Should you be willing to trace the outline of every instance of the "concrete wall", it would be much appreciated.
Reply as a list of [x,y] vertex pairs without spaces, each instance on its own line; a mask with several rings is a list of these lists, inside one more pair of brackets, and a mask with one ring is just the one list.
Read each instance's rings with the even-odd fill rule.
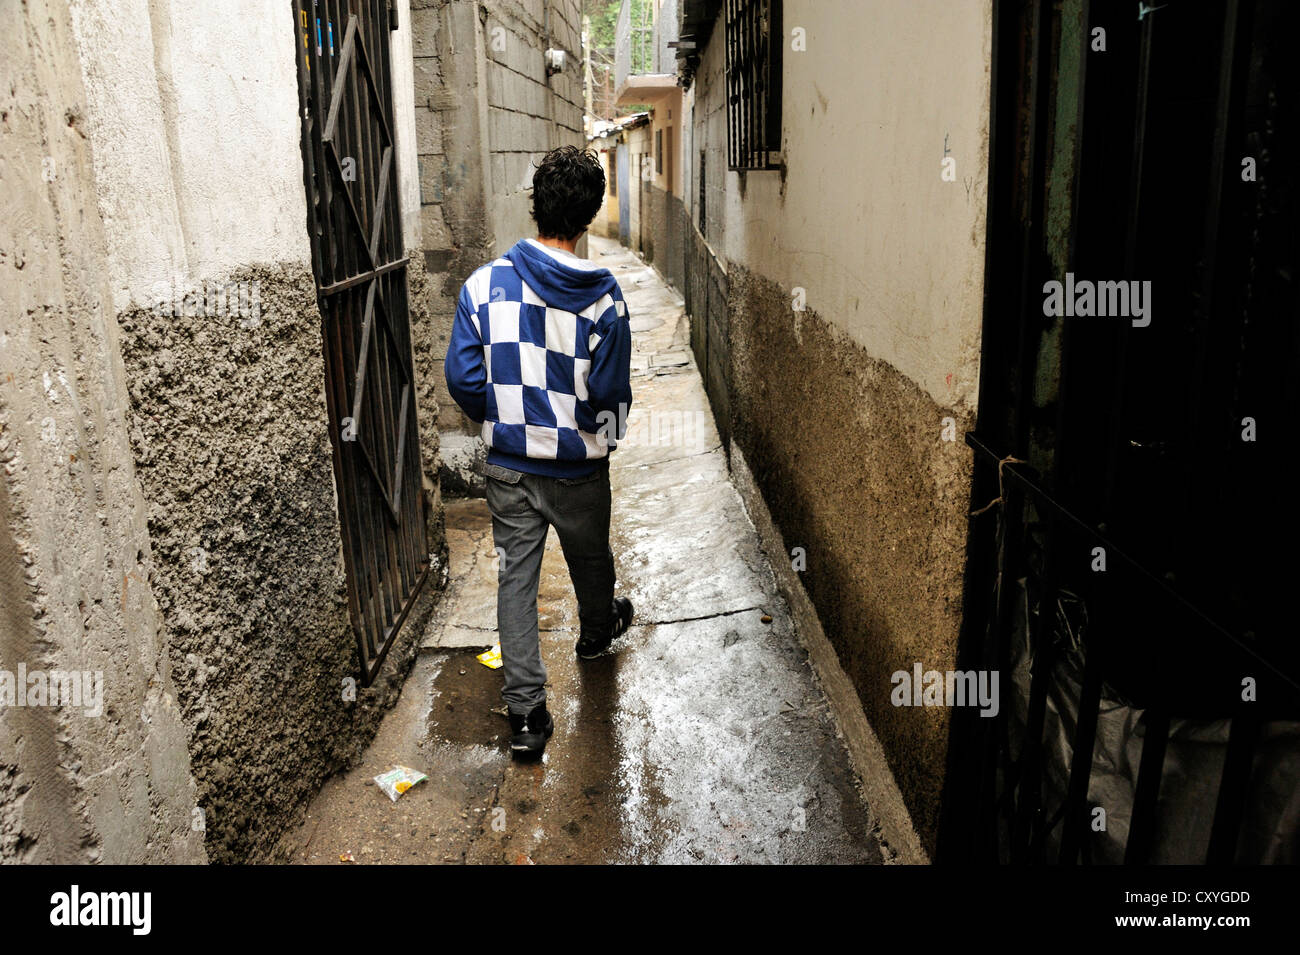
[[[558,145],[583,145],[581,57],[581,3],[577,0],[511,2],[499,0],[487,4],[488,60],[486,65],[490,170],[488,182],[489,212],[498,253],[503,252],[522,236],[536,234],[530,211],[530,187],[534,161]],[[563,72],[546,77],[544,51],[549,47],[566,50],[566,64]]]
[[646,187],[653,183],[653,141],[650,124],[628,130],[625,135],[628,152],[629,184],[630,188],[628,211],[630,240],[629,246],[638,251],[643,251],[643,240],[649,239],[650,223],[643,223],[643,219],[649,217],[645,197]]
[[[345,765],[369,741],[411,658],[426,607],[413,614],[379,684],[348,701],[343,682],[358,672],[348,613],[323,387],[324,369],[306,226],[295,64],[297,38],[290,7],[245,0],[219,9],[169,0],[130,0],[113,5],[71,0],[71,33],[56,71],[85,85],[85,109],[69,109],[57,141],[77,143],[88,172],[84,191],[48,241],[70,249],[102,218],[104,259],[89,270],[110,280],[103,334],[71,329],[65,357],[31,355],[30,367],[52,376],[29,400],[62,401],[64,371],[86,421],[105,420],[65,450],[87,503],[61,502],[56,485],[21,487],[8,497],[19,554],[32,546],[22,515],[51,509],[82,525],[44,543],[86,567],[111,570],[111,602],[92,591],[61,597],[89,621],[116,609],[94,632],[108,642],[119,625],[139,647],[114,645],[113,664],[136,668],[118,677],[123,701],[111,713],[124,729],[109,747],[88,736],[85,748],[112,761],[118,747],[142,746],[149,757],[169,732],[164,718],[140,729],[153,708],[163,715],[173,686],[198,794],[191,793],[183,754],[167,750],[154,759],[161,809],[152,823],[171,841],[148,850],[179,859],[202,855],[195,838],[175,829],[173,817],[197,803],[205,821],[207,855],[216,862],[274,859],[278,837],[328,775]],[[417,177],[399,165],[415,153],[414,116],[395,116],[402,206],[415,207]],[[46,299],[93,311],[75,289],[58,289],[53,276],[39,287]],[[60,594],[72,567],[39,568],[34,588]],[[395,100],[410,105],[411,58],[394,63]],[[140,779],[103,769],[126,796],[148,802]],[[97,383],[98,364],[119,369],[115,392]],[[245,291],[220,307],[211,290],[232,283]],[[420,247],[419,222],[404,223],[406,242]],[[100,772],[98,761],[83,756],[72,772]],[[108,808],[91,808],[91,819],[114,819]],[[409,36],[394,34],[394,48],[410,50]],[[417,262],[412,273],[413,297],[423,279]],[[56,312],[39,319],[57,326]]]
[[[420,395],[421,422],[437,422],[442,487],[457,492],[476,491],[483,480],[476,470],[484,453],[478,428],[465,418],[446,390],[442,365],[460,286],[472,271],[536,230],[530,214],[532,163],[557,145],[582,145],[581,10],[580,0],[412,0],[416,127],[428,318],[413,324],[413,347],[420,362],[433,370]],[[567,51],[563,72],[547,77],[543,53],[549,47]]]
[[146,529],[147,507],[136,478],[128,436],[131,425],[104,230],[95,209],[94,151],[69,12],[62,0],[37,0],[14,9],[0,44],[0,182],[0,421],[0,679],[53,671],[101,674],[99,704],[83,693],[81,705],[21,705],[0,693],[0,863],[203,863],[203,828],[195,822],[196,791],[173,671],[174,647],[158,606],[157,560]]
[[678,0],[656,0],[654,12],[655,42],[655,59],[652,71],[660,73],[675,73],[677,62],[675,48],[668,46],[670,42],[678,40],[679,10]]
[[643,183],[638,194],[646,225],[642,238],[642,254],[680,293],[685,290],[687,282],[687,261],[691,228],[684,205],[679,197],[664,191],[652,183]]
[[[687,101],[692,111],[688,206],[696,214],[700,150],[705,151],[705,237],[728,265],[728,328],[708,339],[709,357],[727,351],[726,396],[732,432],[789,547],[804,547],[808,567],[799,576],[879,738],[922,840],[932,849],[943,777],[948,710],[891,706],[891,674],[920,662],[925,670],[953,668],[959,623],[970,460],[959,435],[973,424],[978,374],[988,134],[991,5],[939,2],[860,4],[790,0],[784,7],[783,171],[726,172],[725,28],[718,20]],[[943,157],[956,159],[956,181],[941,179]],[[794,28],[804,30],[806,51],[790,47]],[[954,441],[943,441],[945,418],[952,418]]]

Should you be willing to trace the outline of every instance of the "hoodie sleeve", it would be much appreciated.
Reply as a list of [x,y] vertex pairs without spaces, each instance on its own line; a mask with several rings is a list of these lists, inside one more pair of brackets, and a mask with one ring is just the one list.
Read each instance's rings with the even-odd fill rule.
[[620,425],[618,437],[622,438],[632,402],[630,379],[631,338],[630,322],[626,306],[619,287],[616,283],[610,293],[612,301],[596,322],[595,334],[600,337],[591,353],[591,364],[587,383],[589,403],[597,414],[606,411],[612,412]]
[[467,285],[462,288],[458,300],[450,339],[444,363],[444,373],[450,394],[471,420],[480,424],[486,415],[487,378],[483,357],[483,343],[476,315],[476,308]]

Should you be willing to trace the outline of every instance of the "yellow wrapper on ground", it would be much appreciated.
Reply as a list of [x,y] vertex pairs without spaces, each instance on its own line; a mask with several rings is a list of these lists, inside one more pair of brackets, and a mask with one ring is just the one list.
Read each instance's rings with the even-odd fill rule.
[[395,765],[393,769],[374,777],[375,784],[390,797],[394,803],[398,798],[415,784],[428,778],[426,775],[406,766]]
[[490,649],[476,656],[476,659],[488,668],[495,669],[502,667],[501,652],[499,644],[494,646]]

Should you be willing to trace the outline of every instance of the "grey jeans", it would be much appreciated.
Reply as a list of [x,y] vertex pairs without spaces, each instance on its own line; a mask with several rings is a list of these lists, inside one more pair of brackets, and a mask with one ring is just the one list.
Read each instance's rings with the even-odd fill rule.
[[524,473],[492,464],[486,465],[486,498],[492,516],[494,543],[499,561],[498,586],[498,626],[505,682],[502,695],[511,713],[525,713],[545,701],[546,671],[541,657],[538,628],[537,603],[541,563],[550,525],[555,527],[570,572],[583,629],[601,629],[612,622],[615,569],[609,542],[611,493],[607,458],[592,475],[568,479]]

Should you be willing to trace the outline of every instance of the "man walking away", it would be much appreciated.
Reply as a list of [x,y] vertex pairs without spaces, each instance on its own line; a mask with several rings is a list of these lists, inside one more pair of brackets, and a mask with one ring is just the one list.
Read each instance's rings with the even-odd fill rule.
[[444,367],[450,393],[470,418],[480,424],[487,448],[486,493],[500,565],[498,584],[498,625],[513,753],[540,754],[553,731],[544,686],[547,677],[540,650],[537,609],[540,568],[550,526],[557,531],[579,605],[580,633],[575,652],[585,660],[601,655],[629,626],[633,607],[627,597],[614,598],[615,572],[609,537],[611,498],[608,457],[623,433],[632,398],[630,384],[631,331],[622,293],[611,272],[575,255],[575,246],[600,208],[605,190],[604,170],[594,153],[569,146],[548,153],[534,174],[532,215],[537,225],[538,238],[520,240],[502,257],[474,271],[461,290]]

